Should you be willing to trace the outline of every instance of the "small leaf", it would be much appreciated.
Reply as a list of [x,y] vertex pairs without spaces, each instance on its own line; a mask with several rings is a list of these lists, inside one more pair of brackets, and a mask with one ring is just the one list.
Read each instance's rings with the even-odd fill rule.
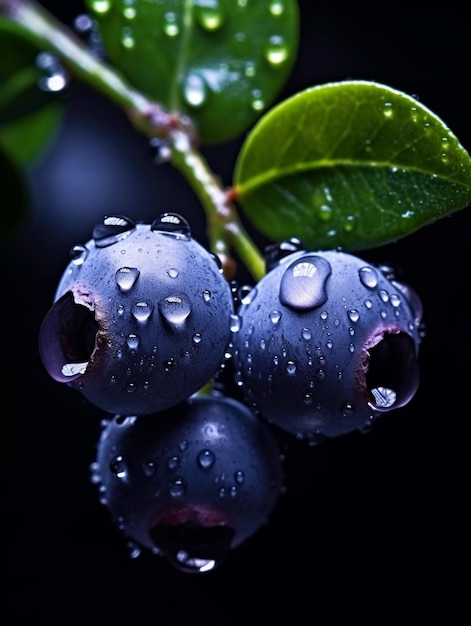
[[235,138],[252,125],[261,114],[273,101],[283,86],[296,59],[299,23],[298,7],[295,0],[269,0],[265,1],[241,0],[127,0],[86,0],[86,5],[98,23],[104,46],[110,60],[134,86],[169,109],[189,116],[197,126],[202,144],[219,143]]
[[242,147],[234,170],[234,189],[236,197],[250,221],[268,238],[277,241],[298,236],[307,247],[323,249],[338,247],[351,250],[375,247],[397,240],[430,223],[471,203],[471,158],[448,127],[434,114],[415,99],[387,86],[365,81],[344,81],[307,89],[283,102],[269,112],[257,123]]
[[39,88],[39,81],[45,77],[36,64],[36,60],[39,50],[16,33],[5,20],[0,19],[0,53],[2,57],[0,68],[0,146],[20,165],[27,165],[41,156],[58,130],[62,119],[63,103],[59,101],[57,93],[45,91]]

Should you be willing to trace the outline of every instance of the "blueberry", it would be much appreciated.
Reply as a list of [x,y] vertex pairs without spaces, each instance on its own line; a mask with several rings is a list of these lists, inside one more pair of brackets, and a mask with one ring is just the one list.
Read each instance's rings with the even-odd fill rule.
[[239,331],[233,334],[234,369],[237,382],[242,388],[245,401],[260,415],[290,433],[315,443],[326,437],[332,437],[367,428],[378,415],[406,405],[414,396],[419,384],[418,351],[422,336],[421,323],[422,311],[421,302],[414,290],[398,281],[390,267],[376,267],[353,255],[338,250],[318,252],[296,250],[297,245],[277,262],[271,250],[266,275],[251,289],[236,310],[242,321]]
[[230,550],[240,545],[266,523],[278,500],[283,478],[280,456],[277,443],[268,427],[243,404],[231,398],[218,395],[196,395],[186,401],[159,414],[125,418],[118,416],[106,422],[98,445],[96,461],[92,466],[92,481],[99,485],[102,501],[121,530],[134,542],[143,547],[159,553],[178,569],[189,572],[209,571],[223,562]]
[[84,245],[75,246],[71,253],[72,257],[59,283],[52,307],[46,316],[40,329],[39,344],[40,355],[47,371],[57,381],[67,383],[100,408],[112,414],[148,414],[161,411],[185,399],[206,384],[219,368],[230,340],[233,303],[231,289],[221,272],[220,261],[192,237],[188,223],[179,214],[165,213],[151,224],[137,224],[123,216],[109,216],[95,226],[91,240]]

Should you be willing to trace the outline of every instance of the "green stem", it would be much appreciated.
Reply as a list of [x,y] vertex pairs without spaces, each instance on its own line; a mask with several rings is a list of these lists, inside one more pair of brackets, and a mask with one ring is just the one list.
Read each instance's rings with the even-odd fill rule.
[[231,249],[235,250],[256,281],[265,273],[264,259],[243,226],[234,205],[230,200],[231,190],[224,190],[219,180],[211,170],[197,146],[197,135],[191,121],[185,117],[169,112],[160,104],[151,100],[134,87],[112,67],[95,56],[77,36],[34,0],[0,0],[0,15],[9,19],[17,32],[40,48],[46,49],[55,54],[75,77],[83,81],[108,98],[127,113],[131,122],[139,132],[151,138],[162,138],[167,142],[171,151],[171,162],[187,180],[202,203],[207,219],[209,237],[212,251],[221,258],[227,274],[231,274]]

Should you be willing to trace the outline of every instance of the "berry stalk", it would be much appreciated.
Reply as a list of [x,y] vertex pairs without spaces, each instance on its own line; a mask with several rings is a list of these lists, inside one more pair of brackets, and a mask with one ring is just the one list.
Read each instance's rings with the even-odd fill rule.
[[235,250],[255,279],[261,278],[265,272],[264,259],[244,228],[234,205],[230,200],[230,191],[224,190],[218,178],[212,171],[198,148],[198,139],[196,130],[189,118],[168,111],[160,104],[148,98],[128,82],[112,67],[92,53],[76,35],[34,0],[0,0],[0,17],[7,18],[2,21],[4,27],[10,23],[13,30],[40,48],[46,49],[56,55],[74,76],[105,96],[126,112],[131,122],[138,132],[150,138],[161,138],[167,142],[171,152],[170,161],[186,179],[200,200],[206,215],[211,250],[221,258],[225,273],[230,275],[233,271],[234,263],[231,257],[231,249]]

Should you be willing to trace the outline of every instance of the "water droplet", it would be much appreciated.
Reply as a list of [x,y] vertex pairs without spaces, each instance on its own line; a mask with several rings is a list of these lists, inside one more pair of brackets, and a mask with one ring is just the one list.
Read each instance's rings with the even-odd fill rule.
[[270,312],[269,317],[270,321],[275,325],[278,324],[282,316],[282,313],[278,310],[274,310]]
[[179,272],[178,269],[174,268],[169,268],[167,271],[167,275],[171,278],[175,279],[176,278],[179,276]]
[[96,223],[93,229],[92,236],[95,242],[96,247],[101,248],[106,247],[124,239],[126,237],[135,229],[135,223],[127,217],[120,215],[112,215],[108,216],[105,216],[102,221]]
[[188,105],[194,108],[199,108],[206,102],[208,94],[207,90],[207,86],[203,78],[198,74],[192,73],[188,74],[183,84],[183,96]]
[[284,259],[292,253],[301,251],[303,247],[301,240],[298,238],[291,238],[287,240],[273,244],[267,245],[264,250],[264,258],[267,271],[270,271]]
[[359,271],[359,275],[360,281],[364,286],[368,288],[373,289],[377,286],[378,282],[378,276],[377,271],[373,268],[368,266],[364,266]]
[[230,328],[231,332],[235,333],[240,331],[242,320],[241,316],[240,316],[236,314],[231,314],[230,319]]
[[129,382],[126,387],[126,391],[130,394],[132,394],[136,392],[138,387],[136,383],[134,382]]
[[164,366],[164,371],[168,373],[169,372],[176,366],[176,357],[169,357],[164,363],[163,368]]
[[270,12],[272,15],[277,17],[282,15],[284,11],[284,4],[282,0],[271,0],[269,8]]
[[246,77],[251,78],[255,75],[256,71],[256,67],[254,62],[252,61],[247,61],[246,65],[245,66],[244,73]]
[[146,302],[141,302],[133,303],[132,307],[131,312],[133,316],[138,322],[143,323],[147,322],[151,315],[155,306]]
[[384,109],[383,111],[384,117],[389,119],[393,117],[394,113],[391,102],[386,102],[384,105]]
[[153,137],[149,141],[149,145],[153,161],[157,164],[161,164],[166,163],[171,159],[172,153],[171,148],[168,142],[162,139]]
[[158,304],[160,312],[166,321],[172,325],[182,325],[191,313],[192,309],[190,300],[185,294],[176,294],[163,298]]
[[331,207],[325,204],[322,204],[318,209],[318,215],[321,220],[325,222],[330,220],[333,214],[333,211]]
[[181,464],[181,458],[177,455],[170,457],[167,462],[167,466],[170,471],[173,471],[179,468]]
[[111,0],[92,0],[91,4],[90,5],[91,10],[95,12],[96,13],[103,15],[107,13],[110,10],[111,6]]
[[150,460],[148,461],[144,461],[142,464],[142,469],[144,474],[149,477],[153,476],[155,472],[156,468],[155,462]]
[[169,493],[172,498],[182,498],[185,494],[186,488],[186,484],[184,480],[180,477],[169,483],[168,487]]
[[254,89],[252,92],[252,96],[253,98],[251,104],[252,109],[256,110],[257,111],[261,111],[265,107],[265,103],[262,97],[262,93],[260,89]]
[[234,478],[236,483],[240,485],[245,481],[245,476],[244,472],[240,470],[236,470],[234,473]]
[[295,362],[291,360],[290,359],[287,363],[287,367],[286,370],[289,375],[294,375],[296,372],[297,367]]
[[343,226],[344,226],[344,230],[347,232],[351,232],[354,228],[356,219],[354,215],[350,215],[345,218]]
[[237,295],[242,305],[248,305],[253,301],[256,296],[258,292],[256,287],[248,286],[242,286],[239,290]]
[[89,254],[89,249],[82,245],[76,245],[71,249],[70,253],[70,257],[73,264],[79,266],[83,264]]
[[198,453],[197,458],[198,465],[203,469],[208,469],[213,466],[216,458],[214,453],[208,449],[204,449]]
[[327,298],[325,287],[326,280],[331,273],[331,266],[323,257],[312,255],[304,255],[302,259],[298,259],[291,263],[284,273],[281,280],[279,294],[280,302],[284,305],[297,310],[309,310],[319,306],[325,302]]
[[117,270],[115,277],[116,282],[119,288],[123,292],[127,292],[132,289],[137,280],[139,276],[140,272],[137,268],[123,267]]
[[131,20],[133,20],[136,16],[135,0],[124,0],[123,5],[124,3],[123,10],[123,15],[126,19]]
[[221,28],[225,20],[225,16],[221,6],[219,0],[195,0],[193,4],[195,5],[195,15],[198,23],[205,31],[215,31]]
[[210,290],[206,289],[202,291],[203,295],[203,298],[205,302],[209,302],[211,299],[211,295],[212,295]]
[[127,49],[132,49],[135,45],[135,41],[134,36],[130,27],[127,26],[122,29],[121,38],[121,44]]
[[370,392],[373,397],[372,407],[377,410],[384,410],[389,409],[396,403],[397,395],[395,391],[386,387],[378,387],[371,390]]
[[355,309],[352,309],[347,312],[348,317],[352,322],[356,322],[359,320],[360,316],[359,312]]
[[111,460],[109,466],[111,472],[118,478],[122,480],[126,480],[128,475],[127,465],[126,464],[123,457],[120,454]]
[[379,293],[379,295],[381,299],[384,303],[387,303],[389,300],[389,295],[387,291],[385,290],[380,290]]
[[193,334],[192,340],[194,344],[198,344],[202,341],[202,337],[201,333],[198,332]]
[[278,35],[274,35],[270,37],[269,42],[265,55],[268,62],[272,65],[276,66],[282,64],[288,57],[288,48],[283,37]]
[[370,299],[366,299],[364,302],[364,304],[367,309],[371,309],[373,305],[372,301]]
[[37,67],[41,70],[41,75],[38,81],[38,87],[45,92],[59,92],[65,89],[69,82],[69,77],[66,70],[58,58],[54,55],[48,52],[42,52],[36,56],[35,62]]
[[127,543],[127,547],[129,558],[134,559],[138,558],[141,554],[142,551],[139,545],[134,542],[130,541],[128,542]]
[[307,341],[308,341],[311,339],[312,335],[311,331],[307,328],[303,328],[302,331],[302,338]]
[[164,24],[163,29],[165,34],[170,37],[174,37],[178,35],[180,31],[179,26],[177,22],[177,15],[173,12],[169,11],[164,14]]
[[397,294],[391,294],[390,297],[390,302],[393,307],[399,307],[401,303],[401,299],[399,295]]
[[355,410],[352,404],[348,403],[345,403],[342,408],[341,410],[342,416],[347,418],[352,416],[354,414]]
[[127,338],[126,342],[130,350],[135,350],[137,349],[139,345],[139,341],[140,341],[138,336],[134,334],[129,334]]
[[167,212],[163,214],[152,223],[151,228],[152,231],[174,236],[178,238],[187,239],[191,239],[191,229],[188,221],[179,214]]

